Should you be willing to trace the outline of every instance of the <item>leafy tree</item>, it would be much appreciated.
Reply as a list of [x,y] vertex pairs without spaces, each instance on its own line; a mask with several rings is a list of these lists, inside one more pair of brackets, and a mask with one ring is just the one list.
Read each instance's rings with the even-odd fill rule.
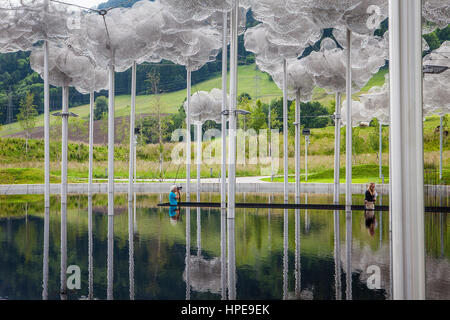
[[94,111],[94,120],[101,120],[103,116],[103,113],[107,113],[108,111],[108,99],[104,96],[100,96],[95,100]]
[[28,93],[25,99],[21,101],[20,106],[19,114],[17,115],[17,119],[20,125],[24,130],[26,134],[26,153],[28,153],[28,141],[31,131],[35,128],[36,124],[36,118],[38,114],[36,108],[37,107],[33,104],[34,94]]
[[261,101],[258,99],[251,109],[251,115],[250,120],[249,127],[253,129],[258,133],[260,129],[267,128],[267,125],[266,116],[263,110]]

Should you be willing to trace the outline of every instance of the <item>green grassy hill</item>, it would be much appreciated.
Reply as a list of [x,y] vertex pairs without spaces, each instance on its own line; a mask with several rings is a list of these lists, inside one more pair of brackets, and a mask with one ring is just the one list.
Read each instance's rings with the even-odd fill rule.
[[[282,96],[282,92],[273,81],[270,80],[269,75],[258,70],[255,64],[239,66],[238,75],[238,94],[245,92],[249,94],[254,98],[258,98],[267,103],[273,99]],[[162,113],[176,113],[179,107],[183,102],[186,96],[186,89],[160,95],[162,107]],[[139,95],[136,99],[136,114],[146,114],[155,112],[155,95]],[[127,109],[131,102],[130,95],[116,96],[115,109],[115,117],[121,117],[129,114],[129,109]],[[221,74],[217,73],[216,77],[193,86],[192,93],[199,91],[209,91],[214,88],[221,88]],[[334,95],[328,94],[322,88],[315,88],[313,96],[313,100],[317,101],[328,107],[334,99]],[[371,86],[381,86],[384,82],[384,76],[388,70],[382,68],[368,83],[360,92],[367,92]],[[5,136],[21,132],[23,130],[17,122],[16,122],[4,126],[0,126],[0,136]],[[89,105],[85,105],[69,109],[78,115],[82,118],[87,120],[89,116]],[[39,115],[36,123],[36,127],[43,127],[43,114]],[[358,99],[358,94],[354,94],[354,98]]]

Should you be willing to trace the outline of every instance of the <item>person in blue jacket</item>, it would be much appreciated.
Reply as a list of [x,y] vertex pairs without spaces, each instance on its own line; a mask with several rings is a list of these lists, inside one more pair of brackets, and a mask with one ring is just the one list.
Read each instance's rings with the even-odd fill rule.
[[181,197],[179,188],[175,185],[171,186],[171,191],[169,195],[169,204],[170,202],[169,214],[172,219],[174,218],[176,219],[178,218],[180,213],[180,209],[178,206],[178,202],[180,201]]

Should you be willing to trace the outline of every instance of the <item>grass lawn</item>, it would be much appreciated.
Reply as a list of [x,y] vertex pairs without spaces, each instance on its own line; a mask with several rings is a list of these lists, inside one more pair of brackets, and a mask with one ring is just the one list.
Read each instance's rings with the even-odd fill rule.
[[[0,184],[37,184],[44,183],[44,169],[32,168],[8,168],[6,169],[0,169]],[[60,183],[60,177],[50,174],[50,183]]]

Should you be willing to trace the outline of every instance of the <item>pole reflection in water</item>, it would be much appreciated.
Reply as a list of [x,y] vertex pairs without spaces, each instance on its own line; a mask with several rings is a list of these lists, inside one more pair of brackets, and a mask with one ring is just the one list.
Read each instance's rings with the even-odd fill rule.
[[67,300],[67,272],[66,274],[67,266],[67,202],[61,204],[61,270],[60,279],[61,277],[60,290],[60,296],[61,300]]
[[186,300],[190,300],[190,209],[188,206],[186,209],[186,255],[185,259],[186,271],[186,277],[185,275],[186,281]]
[[286,300],[288,295],[288,210],[284,208],[284,219],[283,240],[283,249],[284,247],[283,254],[283,300]]
[[339,225],[340,219],[340,213],[337,209],[335,212],[334,210],[334,249],[335,271],[335,296],[336,300],[340,300],[342,299],[341,288],[341,269],[340,246],[340,223]]
[[129,246],[129,292],[130,300],[134,300],[135,293],[134,286],[134,241],[133,218],[133,201],[129,201],[131,202],[128,202],[128,234],[129,240],[128,238]]
[[227,280],[226,273],[226,251],[227,247],[226,238],[226,209],[222,207],[221,212],[221,298],[222,300],[226,300],[226,290],[227,286],[226,281]]
[[93,231],[92,218],[93,220],[92,213],[92,195],[89,195],[88,198],[88,299],[91,300],[93,299]]
[[134,226],[134,233],[136,234],[138,230],[137,224],[136,211],[136,193],[134,193],[134,200],[133,204],[134,210],[133,216]]
[[347,210],[346,213],[346,299],[351,301],[352,297],[352,211]]
[[[271,210],[269,207],[268,212],[268,245],[269,253],[271,250]],[[272,195],[269,195],[269,203],[272,203]]]
[[201,211],[200,207],[197,207],[197,256],[200,256],[201,254]]
[[[308,232],[309,232],[310,226],[310,224],[308,215],[308,211],[309,210],[305,209],[305,231]],[[305,204],[308,204],[308,196],[309,195],[305,194]]]
[[107,255],[107,300],[113,300],[113,283],[114,273],[113,269],[114,247],[114,215],[108,215],[108,222]]
[[44,226],[44,240],[43,261],[43,286],[42,299],[47,301],[48,297],[48,284],[49,262],[49,211],[50,211],[49,207],[45,207]]
[[[383,213],[381,209],[379,212],[379,247],[381,250],[382,246],[382,233],[383,229],[382,218],[383,220],[382,213]],[[381,208],[382,202],[382,196],[380,193],[380,197],[379,204]]]
[[228,252],[228,300],[236,300],[236,286],[235,253],[235,211],[234,207],[232,208],[228,208],[227,224]]
[[296,299],[300,299],[301,287],[301,250],[300,243],[301,245],[300,238],[300,209],[296,209],[295,212],[295,293]]

